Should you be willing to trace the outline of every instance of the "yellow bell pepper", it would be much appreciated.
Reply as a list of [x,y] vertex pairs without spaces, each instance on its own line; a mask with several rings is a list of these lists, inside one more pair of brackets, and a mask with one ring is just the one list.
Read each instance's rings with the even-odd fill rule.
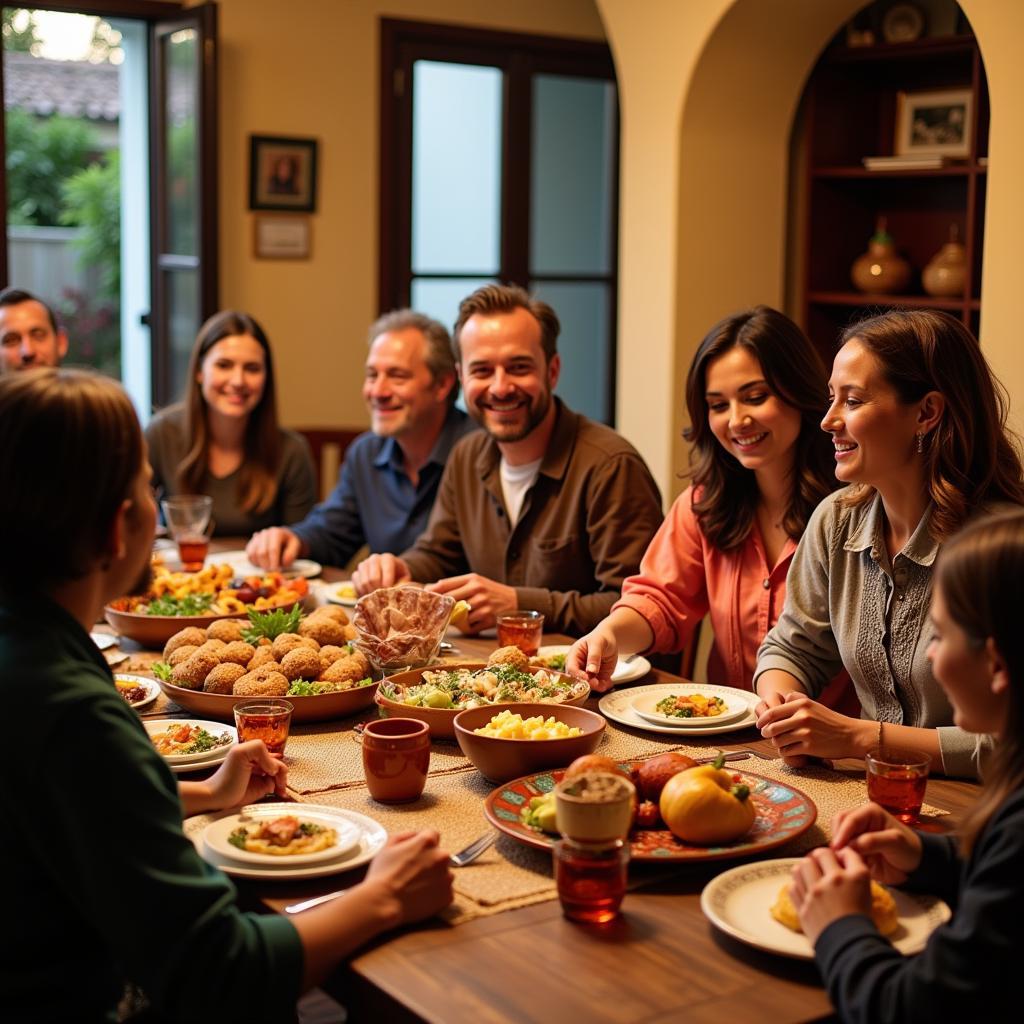
[[711,765],[702,765],[685,770],[669,779],[662,792],[659,805],[661,816],[672,833],[684,841],[702,845],[710,845],[729,842],[745,834],[752,826],[756,817],[756,811],[749,797],[749,788],[745,785],[737,785],[731,773],[721,769],[722,759]]

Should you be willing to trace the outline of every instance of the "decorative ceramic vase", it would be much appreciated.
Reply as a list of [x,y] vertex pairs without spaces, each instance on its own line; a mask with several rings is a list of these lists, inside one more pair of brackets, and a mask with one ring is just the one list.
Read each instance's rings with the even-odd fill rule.
[[950,239],[933,257],[922,272],[922,281],[924,289],[929,295],[937,297],[954,297],[963,296],[966,278],[966,250],[958,240],[958,225],[952,224],[950,232]]
[[870,238],[868,251],[856,259],[851,268],[851,279],[858,290],[869,293],[888,294],[899,293],[905,289],[910,280],[911,270],[909,263],[896,253],[892,237],[886,232],[886,221],[884,217],[878,217],[875,234]]

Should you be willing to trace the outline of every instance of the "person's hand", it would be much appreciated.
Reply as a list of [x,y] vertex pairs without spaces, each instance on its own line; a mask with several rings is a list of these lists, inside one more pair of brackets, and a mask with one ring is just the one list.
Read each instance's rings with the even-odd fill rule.
[[474,633],[495,626],[498,612],[513,610],[519,605],[516,589],[474,573],[441,579],[425,588],[436,593],[447,594],[457,601],[464,600],[471,606],[465,632]]
[[[773,691],[764,696],[754,709],[757,720],[756,725],[760,722],[762,717],[769,709],[780,706],[786,703],[787,695],[781,692]],[[791,767],[805,767],[809,762],[809,758],[804,755],[783,755],[782,760]]]
[[287,768],[282,760],[271,756],[262,740],[253,740],[232,746],[224,762],[206,782],[210,809],[226,809],[254,802],[273,792],[283,797],[286,792]]
[[363,595],[378,589],[399,585],[411,581],[411,575],[405,563],[399,558],[391,554],[372,554],[358,565],[352,575],[352,582],[355,586],[358,594]]
[[871,915],[870,877],[867,865],[856,851],[848,847],[837,852],[827,847],[820,847],[813,850],[792,869],[791,896],[803,930],[813,946],[821,933],[828,925],[841,918],[853,914]]
[[923,849],[920,837],[915,831],[902,823],[875,803],[869,803],[852,810],[840,811],[833,820],[833,838],[831,844],[833,850],[851,849],[856,851],[867,865],[872,878],[884,884],[899,885],[920,865]]
[[289,566],[303,553],[304,543],[294,532],[285,527],[273,527],[256,532],[251,538],[246,547],[246,555],[251,562],[269,571],[276,571]]
[[618,646],[614,631],[603,622],[588,634],[576,641],[572,646],[566,657],[565,671],[576,678],[586,681],[595,692],[604,692],[612,688],[613,684],[611,678],[618,660]]
[[409,924],[434,915],[452,902],[452,875],[447,852],[439,847],[439,833],[432,829],[415,832],[408,832],[392,835],[384,847],[372,861],[363,884],[382,891],[384,898],[393,902],[396,913],[396,925]]
[[857,736],[864,725],[860,720],[853,719],[825,707],[802,692],[794,691],[785,694],[782,702],[769,707],[759,714],[755,723],[764,738],[769,739],[787,762],[793,764],[791,759],[812,756],[829,759],[860,755]]

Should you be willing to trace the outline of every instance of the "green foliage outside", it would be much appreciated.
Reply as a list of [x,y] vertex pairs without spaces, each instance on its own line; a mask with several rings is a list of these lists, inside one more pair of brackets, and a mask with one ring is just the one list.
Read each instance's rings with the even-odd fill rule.
[[30,13],[20,29],[15,24],[15,19],[22,9],[5,7],[2,10],[2,24],[3,46],[5,50],[16,52],[24,52],[35,53],[40,43],[36,31],[34,15]]

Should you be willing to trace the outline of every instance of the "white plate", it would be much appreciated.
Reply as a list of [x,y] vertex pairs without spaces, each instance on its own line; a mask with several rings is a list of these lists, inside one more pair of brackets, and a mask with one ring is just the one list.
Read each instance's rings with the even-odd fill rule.
[[[250,561],[244,550],[223,552],[211,552],[206,559],[208,565],[226,564],[231,566],[234,576],[265,576],[270,571],[255,565]],[[310,559],[298,558],[286,568],[280,571],[284,577],[301,576],[312,578],[321,574],[322,564]],[[180,571],[182,566],[176,549],[160,551],[165,565],[169,571]]]
[[[659,733],[679,735],[680,731],[677,726],[656,724],[641,717],[632,706],[637,697],[652,694],[659,700],[673,693],[679,693],[681,686],[688,684],[650,684],[619,691],[614,691],[604,695],[599,702],[599,710],[609,719],[632,728]],[[688,734],[704,736],[720,734],[750,727],[757,720],[753,710],[759,700],[757,694],[729,687],[700,684],[700,692],[745,702],[748,709],[744,715],[724,724],[716,724],[693,727],[687,730]]]
[[[773,918],[769,911],[783,885],[789,880],[791,869],[801,858],[781,858],[743,865],[721,873],[706,885],[701,895],[701,910],[717,928],[738,940],[759,949],[803,960],[813,960],[813,949],[808,939],[801,933],[794,932]],[[916,954],[924,948],[932,931],[951,918],[950,907],[937,897],[890,889],[896,903],[900,926],[890,938],[894,947],[905,955]]]
[[118,673],[114,672],[115,680],[128,681],[134,685],[146,688],[147,694],[143,700],[128,705],[137,710],[147,706],[154,702],[161,692],[160,686],[153,680],[142,676],[126,673]]
[[[362,833],[358,826],[336,812],[323,810],[308,810],[300,804],[289,804],[287,812],[278,810],[279,804],[270,805],[254,804],[239,812],[211,823],[202,834],[206,845],[214,854],[247,863],[267,867],[287,865],[310,865],[339,859],[352,851],[359,843]],[[320,851],[290,856],[277,856],[242,850],[230,844],[229,837],[240,825],[250,823],[242,821],[243,816],[256,823],[281,817],[286,813],[336,831],[338,840],[332,846]]]
[[358,599],[358,595],[353,592],[349,594],[348,589],[350,584],[327,584],[324,588],[324,598],[327,602],[348,607],[354,607]]
[[346,856],[328,862],[302,867],[253,866],[213,852],[204,844],[201,833],[192,838],[201,857],[227,874],[236,877],[269,880],[286,880],[322,877],[350,870],[368,863],[383,847],[387,839],[387,832],[376,820],[358,812],[312,804],[298,804],[293,802],[253,805],[279,815],[325,811],[345,819],[356,826],[360,832],[358,843]]
[[[612,684],[629,682],[642,677],[651,671],[651,664],[647,659],[639,655],[635,655],[628,661],[619,658],[611,677]],[[538,657],[550,657],[562,654],[568,654],[572,645],[549,645],[538,648]]]
[[105,650],[110,647],[117,645],[119,642],[119,637],[111,634],[96,632],[91,632],[90,637],[100,650]]
[[182,726],[199,727],[216,736],[226,734],[231,737],[231,743],[216,747],[211,750],[188,754],[162,755],[170,766],[207,766],[215,761],[219,763],[225,759],[227,752],[233,744],[238,742],[237,732],[235,728],[222,723],[203,720],[183,719],[159,719],[143,722],[147,732],[151,737],[173,726]]
[[[722,725],[749,714],[749,703],[732,695],[712,694],[721,697],[725,702],[725,707],[721,714],[713,717],[678,718],[663,713],[657,710],[656,705],[664,698],[652,693],[646,693],[634,698],[632,705],[634,712],[649,722],[685,730],[701,729],[716,725]],[[699,684],[689,683],[672,685],[672,696],[696,694],[711,696],[709,688]]]

